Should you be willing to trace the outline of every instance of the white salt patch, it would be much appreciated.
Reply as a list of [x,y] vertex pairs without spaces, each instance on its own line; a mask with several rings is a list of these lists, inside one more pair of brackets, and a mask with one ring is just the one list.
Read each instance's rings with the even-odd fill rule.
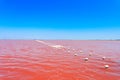
[[64,46],[60,45],[54,45],[50,43],[45,42],[40,40],[36,40],[36,41],[46,45],[54,48],[59,49],[66,48]]
[[58,45],[49,45],[54,48],[60,49],[64,48],[64,46]]

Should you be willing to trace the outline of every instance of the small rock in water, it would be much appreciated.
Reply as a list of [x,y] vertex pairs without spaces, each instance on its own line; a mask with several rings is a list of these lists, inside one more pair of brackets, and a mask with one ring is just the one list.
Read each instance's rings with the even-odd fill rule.
[[83,51],[80,51],[80,53],[83,53]]
[[70,48],[67,49],[70,50]]
[[109,68],[109,65],[104,65],[104,67],[105,69]]
[[74,56],[77,56],[77,54],[74,54]]
[[105,60],[106,57],[102,57],[102,60]]
[[88,58],[84,58],[84,61],[88,61]]
[[92,56],[92,53],[89,53],[89,56]]

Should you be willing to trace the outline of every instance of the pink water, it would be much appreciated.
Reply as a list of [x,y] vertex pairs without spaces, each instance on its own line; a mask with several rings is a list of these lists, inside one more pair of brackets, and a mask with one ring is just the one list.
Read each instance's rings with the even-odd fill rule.
[[[54,48],[44,44],[37,42],[33,40],[0,40],[0,80],[120,80],[120,57],[119,59],[120,53],[120,41],[90,41],[66,40],[61,40],[43,41],[45,42],[65,46],[65,48],[59,49]],[[109,68],[107,69],[104,68],[104,65],[109,65]],[[84,61],[84,58],[89,58],[88,61]],[[105,56],[107,58],[104,60],[101,58]],[[88,55],[91,53],[92,53],[92,55]],[[80,52],[81,50],[82,52],[82,53]],[[74,55],[77,54],[76,56]]]

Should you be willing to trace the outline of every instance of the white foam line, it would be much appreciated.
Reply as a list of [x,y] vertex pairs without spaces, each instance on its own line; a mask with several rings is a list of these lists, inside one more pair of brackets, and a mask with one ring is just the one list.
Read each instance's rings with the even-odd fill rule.
[[57,45],[46,42],[40,40],[36,40],[36,41],[48,46],[58,49],[60,49],[65,48],[65,47],[61,45]]

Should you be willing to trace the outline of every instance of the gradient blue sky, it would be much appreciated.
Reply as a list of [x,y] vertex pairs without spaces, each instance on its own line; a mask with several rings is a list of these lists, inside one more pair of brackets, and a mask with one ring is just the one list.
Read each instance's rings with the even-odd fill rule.
[[0,0],[0,39],[120,39],[120,0]]

